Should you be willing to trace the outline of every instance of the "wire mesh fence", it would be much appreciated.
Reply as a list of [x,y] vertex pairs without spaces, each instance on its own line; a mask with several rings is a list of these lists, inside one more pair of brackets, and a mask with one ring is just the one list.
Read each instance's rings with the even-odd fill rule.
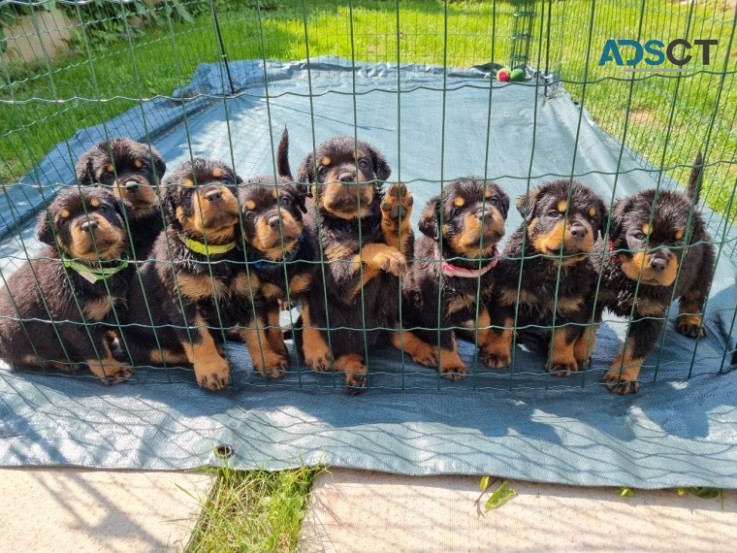
[[[81,378],[90,373],[106,382],[189,381],[220,391],[241,373],[257,373],[250,386],[344,387],[355,393],[367,385],[390,389],[500,389],[602,386],[626,395],[641,383],[728,372],[733,349],[735,139],[734,36],[737,20],[735,2],[483,1],[476,2],[76,1],[0,3],[3,42],[0,156],[3,296],[0,300],[0,352],[8,365]],[[286,125],[293,140],[289,149],[279,138]]]

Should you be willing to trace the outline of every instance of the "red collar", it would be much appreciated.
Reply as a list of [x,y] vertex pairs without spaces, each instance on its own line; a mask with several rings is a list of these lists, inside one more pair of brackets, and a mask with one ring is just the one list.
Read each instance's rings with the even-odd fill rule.
[[491,260],[485,265],[478,268],[471,269],[457,266],[445,261],[442,262],[441,269],[441,273],[447,277],[456,278],[477,278],[485,274],[497,265],[499,258],[499,254],[498,249],[494,246]]

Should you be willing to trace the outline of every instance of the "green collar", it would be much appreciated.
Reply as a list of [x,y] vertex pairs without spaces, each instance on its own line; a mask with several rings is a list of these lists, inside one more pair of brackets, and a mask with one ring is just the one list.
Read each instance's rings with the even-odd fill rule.
[[62,261],[65,268],[71,269],[78,273],[84,279],[93,284],[97,282],[106,280],[128,267],[129,262],[127,258],[121,260],[117,266],[105,267],[97,269],[93,268],[62,255]]
[[227,253],[236,247],[236,243],[235,241],[220,245],[206,244],[187,237],[179,232],[178,237],[187,248],[196,253],[207,256],[212,255],[217,255]]

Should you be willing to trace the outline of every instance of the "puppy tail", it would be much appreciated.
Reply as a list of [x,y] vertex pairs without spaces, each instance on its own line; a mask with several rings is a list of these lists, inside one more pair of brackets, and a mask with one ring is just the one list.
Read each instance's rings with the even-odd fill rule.
[[697,203],[699,199],[701,185],[703,178],[703,160],[701,152],[699,152],[696,157],[689,178],[687,187],[689,197],[693,203]]
[[290,181],[293,180],[288,158],[289,140],[288,131],[286,127],[285,127],[278,146],[277,157],[277,168],[279,177],[287,177]]

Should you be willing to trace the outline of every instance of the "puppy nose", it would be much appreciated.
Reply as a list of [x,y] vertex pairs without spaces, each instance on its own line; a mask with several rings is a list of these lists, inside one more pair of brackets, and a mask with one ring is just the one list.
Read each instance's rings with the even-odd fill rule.
[[222,192],[218,189],[212,189],[214,190],[207,191],[204,196],[207,201],[214,202],[219,201],[222,197]]
[[493,216],[491,212],[489,211],[479,210],[476,214],[477,218],[483,223],[481,224],[490,224],[493,220]]
[[587,233],[587,228],[582,225],[577,223],[571,224],[570,231],[571,235],[576,239],[579,240],[585,237]]
[[278,229],[279,223],[279,217],[277,216],[272,216],[267,221],[269,226],[273,229]]
[[341,174],[339,178],[340,182],[345,183],[350,183],[355,182],[355,173],[351,172],[345,172]]
[[81,230],[90,232],[98,228],[99,224],[98,224],[97,220],[91,219],[92,220],[87,220],[80,225]]
[[130,180],[125,183],[125,187],[126,191],[133,193],[135,193],[138,189],[140,185],[137,181]]
[[664,271],[668,265],[668,261],[662,257],[651,257],[649,264],[650,268],[656,271]]

